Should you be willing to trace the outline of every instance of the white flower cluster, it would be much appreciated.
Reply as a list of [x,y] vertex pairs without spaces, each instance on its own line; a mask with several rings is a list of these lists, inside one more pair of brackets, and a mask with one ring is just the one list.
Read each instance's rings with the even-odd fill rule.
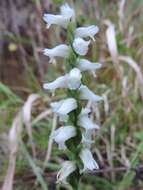
[[[44,89],[49,90],[53,92],[58,88],[66,88],[72,90],[78,90],[80,95],[80,100],[87,100],[93,103],[102,100],[102,97],[95,94],[86,86],[81,83],[82,76],[81,72],[86,71],[95,71],[101,67],[101,63],[93,63],[86,59],[80,58],[87,54],[88,50],[91,40],[84,40],[87,38],[91,38],[93,41],[95,35],[99,30],[97,26],[91,25],[93,26],[80,27],[74,30],[74,39],[71,45],[74,52],[77,56],[76,67],[72,68],[69,73],[59,77],[52,82],[43,84]],[[97,129],[100,127],[92,121],[89,115],[91,111],[89,108],[85,107],[86,108],[82,108],[81,113],[77,117],[77,124],[81,127],[82,135],[82,148],[80,153],[79,151],[79,157],[83,163],[83,168],[81,172],[86,170],[90,170],[99,169],[98,165],[94,159],[90,150],[91,143],[93,143],[92,136],[93,130]],[[75,12],[68,4],[64,4],[60,9],[60,15],[44,14],[44,20],[47,24],[48,29],[52,24],[55,24],[67,28],[70,22],[75,22]],[[52,110],[60,117],[60,121],[64,122],[68,121],[69,115],[70,112],[77,109],[78,105],[77,101],[74,97],[69,97],[66,99],[51,103]],[[52,136],[52,137],[58,145],[60,149],[66,149],[66,145],[65,142],[71,138],[77,136],[77,131],[75,126],[69,125],[67,126],[63,126],[57,129]],[[56,57],[68,58],[70,53],[70,46],[62,44],[50,49],[44,49],[44,54],[50,58],[50,62],[52,63],[56,61]],[[58,180],[64,182],[66,181],[67,176],[75,170],[76,170],[76,165],[74,161],[66,161],[63,165],[62,169],[58,172]]]

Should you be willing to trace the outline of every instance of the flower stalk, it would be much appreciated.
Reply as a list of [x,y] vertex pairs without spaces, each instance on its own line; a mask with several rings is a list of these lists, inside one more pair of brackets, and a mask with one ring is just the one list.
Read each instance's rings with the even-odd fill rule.
[[76,28],[75,18],[75,14],[73,9],[67,4],[61,6],[61,11],[60,15],[56,15],[44,14],[44,19],[46,22],[48,27],[54,24],[61,26],[67,29],[67,41],[68,45],[63,44],[59,45],[52,49],[46,49],[42,52],[50,58],[50,62],[55,62],[55,58],[59,56],[65,58],[66,74],[58,78],[53,82],[44,84],[43,87],[48,90],[54,91],[58,88],[63,88],[67,89],[66,92],[67,98],[51,104],[53,111],[57,113],[63,126],[57,129],[54,133],[52,137],[59,146],[59,149],[63,149],[66,151],[69,161],[65,161],[62,168],[58,173],[57,177],[57,181],[63,183],[72,185],[73,190],[78,190],[80,178],[85,171],[90,170],[98,169],[99,167],[94,159],[90,150],[91,144],[93,143],[92,138],[92,131],[100,127],[90,119],[89,112],[90,114],[91,110],[85,107],[84,109],[82,106],[82,101],[89,101],[93,103],[102,100],[102,97],[95,94],[90,90],[88,88],[83,82],[81,73],[85,71],[95,71],[101,67],[101,63],[93,63],[81,57],[87,54],[89,46],[92,40],[87,40],[87,38],[94,40],[94,36],[99,30],[97,26],[88,26]]

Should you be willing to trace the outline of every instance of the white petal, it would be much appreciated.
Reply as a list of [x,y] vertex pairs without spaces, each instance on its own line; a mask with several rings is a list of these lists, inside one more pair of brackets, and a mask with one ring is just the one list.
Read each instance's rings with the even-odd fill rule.
[[71,126],[63,126],[65,127],[61,127],[54,131],[53,136],[52,134],[52,138],[54,138],[55,142],[58,143],[59,147],[59,149],[64,149],[66,148],[65,143],[66,140],[70,139],[70,138],[75,136],[76,135],[76,131],[75,127]]
[[81,38],[75,38],[73,42],[73,47],[76,53],[80,55],[86,55],[88,51],[88,47],[90,43],[90,39],[89,41],[86,41]]
[[73,68],[70,72],[68,76],[68,87],[71,89],[75,89],[79,88],[79,87],[81,83],[81,78],[82,76],[80,70],[77,68]]
[[67,58],[69,54],[69,47],[67,45],[63,44],[59,45],[51,49],[46,48],[46,49],[43,50],[43,54],[49,57],[50,58],[50,62],[53,62],[54,57],[60,57]]
[[72,161],[65,161],[62,165],[62,167],[58,173],[57,176],[57,182],[61,182],[67,184],[66,178],[73,172],[76,170],[76,166],[74,162]]
[[88,61],[90,60],[84,59],[78,59],[77,62],[77,67],[82,71],[89,71],[87,70],[96,71],[98,69],[100,69],[102,65],[101,63],[95,63]]
[[78,124],[86,130],[99,129],[99,126],[92,121],[88,116],[89,115],[80,116],[79,114],[78,120]]
[[69,20],[68,18],[62,15],[47,14],[44,14],[43,19],[47,24],[47,28],[48,28],[53,24],[55,24],[63,27],[66,28],[68,24]]
[[97,102],[103,100],[103,98],[102,97],[95,94],[90,90],[89,90],[87,86],[83,85],[82,84],[79,90],[80,90],[80,99],[86,100],[90,100],[92,102]]
[[62,15],[65,17],[75,19],[75,13],[74,9],[73,9],[66,3],[60,7],[61,12],[61,16]]
[[67,99],[52,103],[51,102],[51,106],[53,110],[53,112],[57,113],[60,117],[61,120],[66,120],[68,116],[67,114],[77,108],[77,103],[75,99],[73,98],[67,98]]
[[92,138],[93,130],[85,130],[87,131],[83,131],[82,134],[82,143],[84,147],[89,148],[90,148],[92,143],[94,143],[94,139],[93,141]]
[[86,38],[86,37],[90,37],[94,40],[95,33],[96,34],[99,30],[99,28],[97,26],[93,25],[85,27],[80,27],[75,30],[75,37]]
[[67,86],[67,77],[65,76],[60,76],[62,77],[58,77],[55,81],[49,83],[45,83],[43,86],[44,89],[53,91],[53,92],[58,88],[66,88]]
[[86,170],[90,170],[99,169],[99,167],[97,163],[94,159],[90,150],[86,148],[84,148],[80,153],[80,157],[84,165],[84,170],[83,168],[84,172]]

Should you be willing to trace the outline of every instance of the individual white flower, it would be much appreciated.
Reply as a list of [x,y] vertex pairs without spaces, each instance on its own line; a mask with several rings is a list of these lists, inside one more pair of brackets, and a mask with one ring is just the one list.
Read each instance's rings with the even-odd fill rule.
[[75,109],[77,108],[77,103],[75,99],[73,98],[66,98],[68,99],[57,101],[59,102],[55,102],[51,103],[51,106],[53,110],[53,112],[57,113],[60,117],[60,120],[64,121],[67,120],[68,116],[68,112],[69,113]]
[[60,57],[67,58],[69,54],[69,46],[68,46],[64,44],[61,44],[51,49],[47,48],[43,50],[43,54],[49,57],[50,59],[50,61],[48,62],[53,63],[55,62],[55,57]]
[[71,126],[63,126],[65,127],[61,127],[55,130],[52,136],[51,136],[55,141],[58,145],[59,147],[59,149],[64,149],[66,148],[65,141],[66,141],[71,138],[75,136],[76,135],[76,131],[75,127]]
[[75,20],[75,13],[74,9],[73,9],[66,3],[60,7],[61,15],[69,19]]
[[62,165],[62,167],[58,173],[57,176],[57,182],[62,182],[63,184],[67,184],[67,181],[66,180],[68,176],[76,170],[76,166],[74,162],[72,161],[65,161]]
[[87,170],[91,170],[91,171],[95,169],[99,169],[99,167],[97,163],[94,159],[92,154],[90,150],[86,148],[83,148],[81,151],[79,157],[80,155],[80,158],[82,161],[84,165],[83,171]]
[[62,28],[66,28],[68,24],[69,20],[69,18],[65,17],[62,15],[47,14],[44,14],[43,19],[47,24],[47,25],[48,30],[52,24],[58,25],[64,27]]
[[93,130],[92,129],[90,130],[86,130],[82,132],[82,143],[84,147],[89,148],[90,148],[92,143],[94,143],[94,139],[93,141],[92,138]]
[[98,102],[104,99],[102,97],[95,94],[86,86],[85,85],[81,85],[80,90],[79,88],[80,92],[80,99],[84,100],[88,100],[92,102]]
[[88,51],[88,47],[90,43],[90,39],[89,41],[86,41],[81,38],[75,38],[73,42],[73,47],[76,53],[80,55],[86,55]]
[[97,26],[93,25],[85,27],[80,27],[75,30],[75,37],[77,37],[84,38],[89,37],[94,41],[95,41],[94,37],[97,32],[98,34],[99,28]]
[[82,108],[82,110],[78,117],[78,124],[82,127],[87,131],[87,130],[98,129],[99,129],[99,126],[92,121],[89,117],[88,114],[90,113],[90,109],[84,108]]
[[69,73],[63,76],[58,77],[57,79],[52,82],[48,83],[45,83],[43,86],[43,88],[47,90],[51,90],[53,92],[58,88],[64,88],[75,89],[79,88],[79,87],[81,83],[81,78],[82,76],[80,70],[77,68],[73,68]]
[[102,66],[102,64],[100,63],[95,63],[88,61],[90,60],[84,59],[78,59],[77,62],[77,67],[82,71],[87,71],[91,70],[92,71],[96,71],[96,70],[101,68]]
[[67,28],[67,26],[71,19],[74,20],[75,18],[75,14],[74,10],[70,7],[69,6],[68,4],[63,4],[65,5],[62,5],[60,9],[61,11],[62,12],[58,15],[50,14],[44,14],[43,18],[44,20],[47,24],[47,28],[48,28],[53,24],[61,26],[65,28]]
[[43,88],[47,90],[51,90],[53,92],[58,88],[63,88],[67,87],[66,83],[67,83],[66,77],[65,76],[61,76],[59,77],[55,80],[54,81],[49,83],[45,83],[43,86]]
[[81,80],[82,76],[80,70],[77,68],[73,68],[70,72],[68,76],[68,87],[71,89],[75,89],[79,88],[80,84],[81,84]]

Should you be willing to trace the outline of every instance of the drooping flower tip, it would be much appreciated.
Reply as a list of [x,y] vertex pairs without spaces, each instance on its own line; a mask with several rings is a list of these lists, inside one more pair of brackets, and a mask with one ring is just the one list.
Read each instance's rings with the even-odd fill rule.
[[80,27],[75,30],[75,37],[77,37],[84,38],[89,37],[94,41],[95,41],[94,36],[97,35],[95,34],[99,32],[99,28],[97,26],[93,25],[85,27]]
[[102,64],[100,63],[94,63],[86,59],[78,59],[77,62],[77,67],[82,71],[96,71],[96,70],[101,68],[102,66]]
[[77,37],[79,38],[75,38],[73,42],[73,47],[76,53],[80,55],[86,55],[88,51],[88,47],[90,43],[90,39],[89,41],[82,40],[84,39]]
[[80,153],[80,157],[84,165],[83,171],[90,170],[91,170],[91,171],[95,169],[99,169],[99,167],[97,163],[94,159],[90,150],[86,148],[83,148]]
[[65,161],[62,165],[62,167],[58,173],[57,176],[57,183],[62,182],[63,184],[67,184],[67,177],[76,170],[76,166],[74,162],[72,161]]
[[81,85],[79,91],[80,89],[80,98],[83,100],[88,100],[92,102],[98,102],[104,99],[103,98],[103,97],[97,95],[92,92],[87,86],[83,85]]
[[76,135],[76,131],[75,127],[71,126],[63,126],[65,127],[61,127],[57,129],[56,129],[51,137],[55,140],[56,143],[58,143],[59,149],[66,149],[65,141],[66,141],[71,138],[75,136]]
[[43,50],[43,54],[49,57],[50,59],[50,61],[48,62],[53,63],[55,62],[55,57],[60,57],[67,58],[69,54],[69,46],[68,46],[64,44],[59,44],[61,45],[57,45],[56,47],[49,49],[50,48],[46,48]]

